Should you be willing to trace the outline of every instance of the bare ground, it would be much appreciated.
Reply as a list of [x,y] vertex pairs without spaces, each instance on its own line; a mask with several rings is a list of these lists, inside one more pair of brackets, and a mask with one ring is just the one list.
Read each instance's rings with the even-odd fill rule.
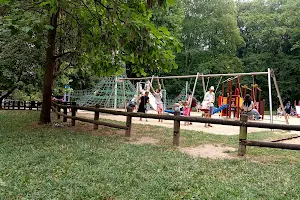
[[219,145],[205,144],[205,145],[194,147],[180,148],[180,151],[189,155],[193,157],[198,157],[216,159],[231,159],[235,158],[231,156],[227,153],[237,150],[235,148],[224,146]]

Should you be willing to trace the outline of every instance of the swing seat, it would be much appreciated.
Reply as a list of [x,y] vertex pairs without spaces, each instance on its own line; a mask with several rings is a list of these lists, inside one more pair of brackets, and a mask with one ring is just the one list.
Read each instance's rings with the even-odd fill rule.
[[[164,110],[165,113],[174,114],[176,112],[173,110]],[[179,112],[182,114],[180,115],[183,115],[183,111]]]

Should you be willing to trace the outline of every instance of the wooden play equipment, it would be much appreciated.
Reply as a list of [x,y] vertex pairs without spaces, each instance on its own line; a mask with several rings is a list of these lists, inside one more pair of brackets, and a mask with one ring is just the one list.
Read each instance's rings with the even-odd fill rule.
[[[222,89],[221,94],[218,98],[218,106],[222,106],[223,105],[228,104],[228,108],[223,110],[222,111],[221,116],[227,116],[225,117],[230,118],[232,117],[232,113],[235,118],[239,118],[240,114],[240,109],[241,104],[243,101],[241,96],[240,77],[241,76],[235,76],[237,77],[229,78],[222,83]],[[233,90],[233,82],[235,79],[235,87]],[[227,90],[225,91],[225,86]]]
[[[233,112],[233,117],[238,119],[240,116],[240,106],[241,108],[243,102],[243,98],[250,92],[250,94],[256,108],[262,117],[263,120],[264,116],[265,106],[265,101],[261,99],[261,94],[262,90],[259,88],[257,84],[251,84],[251,88],[250,88],[246,85],[241,86],[241,77],[239,76],[235,76],[237,77],[230,78],[226,80],[222,83],[222,90],[221,94],[218,98],[218,106],[221,106],[225,104],[228,104],[228,108],[224,110],[222,110],[221,116],[226,116],[227,118],[231,118]],[[235,86],[233,86],[233,82],[235,79]],[[225,91],[225,86],[227,90]]]

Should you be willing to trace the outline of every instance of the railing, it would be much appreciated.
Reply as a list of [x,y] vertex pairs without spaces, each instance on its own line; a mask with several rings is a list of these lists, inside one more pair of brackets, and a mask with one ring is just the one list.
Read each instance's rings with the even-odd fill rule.
[[43,102],[31,101],[18,101],[10,100],[6,100],[2,103],[2,107],[3,109],[12,110],[27,110],[25,109],[32,110],[37,110],[41,109],[42,103]]
[[[170,115],[145,114],[143,113],[133,113],[130,107],[127,108],[127,112],[103,109],[99,108],[99,104],[94,107],[87,107],[77,106],[75,102],[73,102],[72,105],[61,104],[54,101],[52,109],[57,115],[58,119],[63,115],[63,121],[66,122],[68,118],[72,120],[72,126],[75,126],[75,121],[77,120],[94,124],[94,129],[98,129],[98,125],[108,126],[125,130],[125,137],[131,137],[132,117],[138,117],[156,119],[170,120],[174,121],[173,136],[173,145],[179,146],[180,140],[180,122],[185,121],[203,123],[219,124],[221,125],[240,126],[239,139],[239,146],[238,155],[241,156],[245,155],[246,151],[246,146],[256,146],[274,148],[288,149],[295,150],[300,150],[300,145],[271,142],[251,141],[247,140],[247,127],[251,127],[271,129],[289,130],[300,131],[300,125],[272,124],[268,123],[252,122],[248,122],[248,115],[242,115],[239,121],[230,120],[216,119],[197,117],[192,117],[180,116],[180,111],[175,111],[174,116]],[[117,124],[99,121],[99,113],[104,113],[109,114],[126,116],[126,126]],[[84,118],[76,117],[76,110],[81,110],[90,111],[94,112],[94,120]],[[68,108],[71,109],[71,116],[67,114]],[[60,113],[61,109],[63,109],[63,113]]]

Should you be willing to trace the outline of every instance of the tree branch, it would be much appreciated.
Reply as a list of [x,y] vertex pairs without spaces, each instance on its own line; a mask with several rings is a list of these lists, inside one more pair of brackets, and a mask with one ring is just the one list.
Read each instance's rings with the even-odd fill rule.
[[65,52],[61,54],[54,56],[55,59],[62,57],[68,54],[72,54],[76,53],[73,51],[69,51],[71,52]]
[[13,91],[17,89],[19,87],[15,86],[11,89],[5,94],[0,97],[0,108],[1,106],[3,98],[4,99],[8,97],[9,95],[13,93]]
[[[75,20],[78,26],[82,27],[81,22],[80,24],[79,19],[74,16],[69,12],[66,10],[63,11],[66,12],[69,16]],[[92,37],[94,37],[93,33],[88,29],[87,30]]]
[[88,11],[92,16],[94,19],[98,19],[97,18],[95,15],[84,2],[84,0],[81,0],[82,3]]
[[108,10],[112,10],[114,9],[103,4],[101,0],[93,0],[98,3],[103,7]]

